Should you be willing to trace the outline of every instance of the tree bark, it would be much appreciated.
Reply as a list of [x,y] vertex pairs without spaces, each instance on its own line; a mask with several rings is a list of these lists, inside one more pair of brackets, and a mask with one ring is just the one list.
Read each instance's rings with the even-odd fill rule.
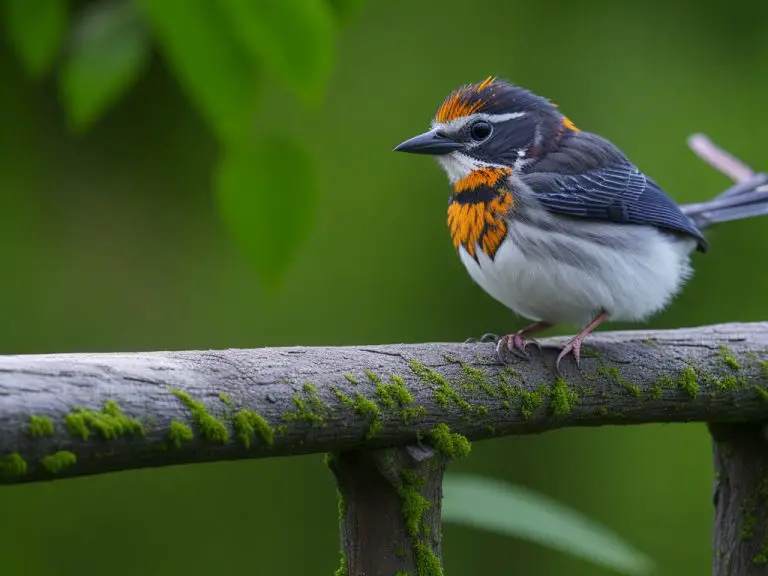
[[413,446],[372,451],[344,452],[331,458],[329,465],[337,480],[340,514],[341,566],[337,572],[338,576],[391,576],[399,574],[426,574],[436,576],[442,574],[441,548],[441,521],[442,481],[447,458],[428,448]]
[[768,446],[765,423],[743,424],[710,424],[714,447],[715,481],[714,492],[715,520],[714,551],[714,575],[719,576],[755,576],[768,574]]

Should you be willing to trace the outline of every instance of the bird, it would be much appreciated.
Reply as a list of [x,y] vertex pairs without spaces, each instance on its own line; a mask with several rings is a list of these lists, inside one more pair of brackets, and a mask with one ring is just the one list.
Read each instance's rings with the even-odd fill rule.
[[561,362],[570,354],[579,368],[581,347],[586,336],[607,321],[644,322],[668,307],[693,275],[691,259],[694,252],[708,253],[709,245],[702,231],[713,224],[768,214],[768,187],[725,193],[698,204],[679,205],[652,179],[644,173],[612,141],[578,126],[550,100],[508,80],[491,76],[480,82],[465,84],[451,91],[438,107],[427,131],[397,144],[394,151],[434,156],[453,188],[448,200],[447,225],[458,257],[471,278],[492,298],[532,323],[497,340],[496,352],[500,361],[507,364],[511,354],[529,360],[528,345],[541,346],[533,335],[554,325],[577,325],[581,330],[562,347],[553,367],[559,375]]

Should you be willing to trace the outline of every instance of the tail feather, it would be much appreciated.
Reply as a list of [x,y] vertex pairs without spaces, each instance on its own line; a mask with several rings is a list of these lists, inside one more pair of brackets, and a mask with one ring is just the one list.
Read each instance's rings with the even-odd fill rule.
[[683,213],[689,217],[698,228],[702,230],[714,224],[761,216],[768,215],[768,174],[759,174],[748,181],[736,185],[708,201],[680,206]]

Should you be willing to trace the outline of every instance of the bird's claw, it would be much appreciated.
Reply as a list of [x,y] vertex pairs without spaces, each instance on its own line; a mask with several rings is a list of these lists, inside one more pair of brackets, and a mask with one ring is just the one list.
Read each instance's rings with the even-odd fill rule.
[[483,343],[495,342],[500,338],[494,334],[490,333],[485,333],[478,339],[473,337],[467,338],[464,342],[464,344]]
[[497,355],[499,359],[503,364],[507,364],[507,352],[511,353],[523,360],[530,360],[530,356],[526,349],[527,345],[535,345],[541,352],[541,346],[534,338],[525,338],[521,332],[505,335],[498,340],[496,348]]
[[580,368],[580,351],[582,338],[579,335],[568,342],[563,348],[559,354],[555,362],[555,375],[560,377],[561,372],[559,367],[561,360],[567,356],[570,352],[574,358],[577,368]]

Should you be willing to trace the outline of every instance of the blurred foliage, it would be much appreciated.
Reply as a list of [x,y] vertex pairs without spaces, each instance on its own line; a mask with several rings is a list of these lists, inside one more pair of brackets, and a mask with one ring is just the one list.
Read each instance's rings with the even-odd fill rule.
[[528,489],[491,479],[469,474],[448,474],[445,478],[443,488],[443,520],[525,539],[590,560],[624,574],[637,575],[650,573],[654,566],[650,559],[626,544],[609,531],[575,511]]
[[[597,131],[614,141],[679,201],[702,200],[728,184],[686,149],[685,137],[700,130],[757,168],[766,168],[762,142],[768,49],[762,44],[768,5],[752,2],[571,3],[561,0],[545,4],[483,0],[470,7],[456,0],[375,3],[356,0],[245,1],[165,0],[0,0],[0,259],[6,272],[0,286],[0,345],[5,353],[241,347],[269,345],[449,340],[513,330],[523,323],[473,285],[458,261],[445,231],[446,178],[432,162],[390,154],[393,145],[424,128],[441,99],[458,84],[499,74],[554,99],[582,129]],[[277,575],[331,573],[337,563],[334,488],[318,457],[309,457],[149,470],[0,490],[0,574],[214,574],[247,570]],[[710,449],[703,425],[569,430],[476,443],[472,458],[451,468],[537,489],[615,531],[653,558],[661,573],[685,576],[708,572],[711,556]],[[759,264],[768,235],[764,219],[723,226],[710,232],[712,251],[693,259],[697,274],[674,304],[650,323],[658,327],[766,318],[768,270]],[[452,574],[507,574],[594,576],[613,573],[607,568],[519,540],[450,523],[445,526],[446,569]]]
[[[59,80],[63,100],[72,128],[86,130],[133,86],[144,70],[153,40],[158,43],[170,66],[218,136],[224,150],[220,171],[230,175],[224,182],[252,180],[253,171],[242,161],[256,146],[266,150],[270,142],[253,143],[261,69],[266,67],[291,88],[305,105],[317,104],[324,95],[335,57],[337,28],[334,18],[346,22],[361,2],[317,0],[224,0],[215,3],[204,0],[101,0],[81,8],[74,14],[66,43],[61,42],[67,30],[69,6],[66,0],[7,0],[5,16],[8,38],[31,75],[37,78],[50,70],[60,55]],[[267,285],[277,283],[307,234],[292,234],[288,242],[262,242],[258,235],[244,234],[242,224],[234,230],[242,248],[254,261]],[[232,214],[239,214],[238,221],[264,222],[274,217],[268,211],[270,191],[262,187],[250,191],[257,201],[229,190],[218,190],[219,205],[228,222],[234,222]],[[303,160],[301,181],[286,179],[276,184],[285,197],[307,198],[316,187],[313,162],[298,142],[291,144]],[[289,230],[309,230],[312,222],[312,210],[284,210],[279,221]]]

